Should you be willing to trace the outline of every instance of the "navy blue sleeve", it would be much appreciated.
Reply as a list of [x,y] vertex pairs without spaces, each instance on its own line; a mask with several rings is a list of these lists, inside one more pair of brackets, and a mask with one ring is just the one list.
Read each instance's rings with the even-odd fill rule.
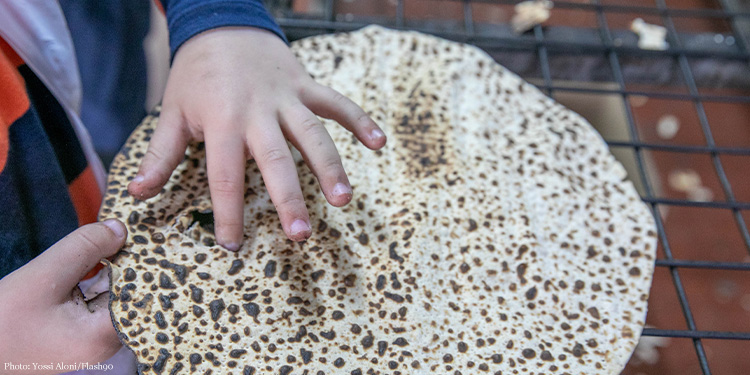
[[261,0],[161,0],[166,14],[169,32],[169,41],[172,59],[181,45],[196,34],[215,28],[227,26],[245,26],[261,28],[276,33],[283,41],[289,43],[278,25],[265,8]]

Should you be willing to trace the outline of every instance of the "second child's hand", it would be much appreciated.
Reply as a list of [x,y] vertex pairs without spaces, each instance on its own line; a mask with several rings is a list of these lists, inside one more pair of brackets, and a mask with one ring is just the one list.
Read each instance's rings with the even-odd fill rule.
[[333,141],[316,115],[334,120],[353,133],[361,143],[373,150],[383,147],[386,141],[384,133],[359,106],[333,89],[317,84],[307,73],[284,42],[277,36],[265,30],[246,27],[224,27],[201,33],[184,43],[177,52],[168,79],[160,120],[136,177],[129,185],[130,194],[142,199],[153,197],[159,192],[183,158],[188,141],[205,141],[209,186],[213,206],[217,242],[229,250],[237,251],[243,241],[244,183],[246,160],[256,160],[287,237],[295,241],[306,240],[311,234],[311,227],[294,162],[286,141],[290,141],[301,153],[317,178],[329,204],[342,207],[352,200],[352,190]]

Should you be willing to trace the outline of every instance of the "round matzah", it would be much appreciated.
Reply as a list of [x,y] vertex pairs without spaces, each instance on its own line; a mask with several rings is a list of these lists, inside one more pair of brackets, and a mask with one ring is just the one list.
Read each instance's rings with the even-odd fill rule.
[[192,146],[159,197],[137,202],[125,190],[134,175],[158,119],[154,113],[133,134],[112,165],[101,219],[116,217],[126,222],[130,230],[127,244],[112,263],[111,313],[122,341],[136,353],[142,373],[180,373],[259,374],[619,374],[636,345],[644,321],[655,252],[654,220],[599,136],[584,119],[551,100],[475,48],[416,33],[368,27],[357,32],[308,38],[292,45],[299,59],[319,83],[331,86],[360,104],[385,129],[390,141],[383,151],[369,152],[337,124],[325,122],[340,151],[356,195],[345,209],[328,206],[313,176],[294,151],[313,226],[312,238],[299,244],[286,240],[255,163],[248,162],[245,224],[246,242],[237,254],[216,246],[206,219],[211,216],[202,145]]

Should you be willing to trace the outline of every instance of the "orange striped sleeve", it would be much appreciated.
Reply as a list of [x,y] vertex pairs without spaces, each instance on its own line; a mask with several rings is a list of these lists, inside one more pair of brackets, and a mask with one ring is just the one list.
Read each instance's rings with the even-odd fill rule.
[[9,127],[25,113],[29,110],[30,106],[28,95],[26,91],[24,80],[18,72],[17,67],[23,64],[23,61],[4,40],[0,38],[0,89],[2,92],[0,95],[0,172],[4,169],[7,159],[9,148],[8,131]]
[[101,203],[102,197],[93,173],[91,166],[87,166],[85,170],[74,180],[69,184],[68,188],[70,196],[78,217],[79,225],[83,225],[96,222],[98,210]]

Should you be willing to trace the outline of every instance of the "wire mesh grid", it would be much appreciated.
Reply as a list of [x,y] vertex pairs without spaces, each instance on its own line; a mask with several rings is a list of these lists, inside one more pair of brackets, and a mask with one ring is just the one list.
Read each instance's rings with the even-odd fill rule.
[[[697,361],[691,373],[750,373],[750,362],[740,353],[750,353],[750,346],[742,346],[750,337],[750,278],[750,235],[745,217],[750,218],[750,180],[745,171],[750,171],[750,118],[744,116],[750,114],[750,13],[744,0],[605,0],[581,0],[555,1],[552,13],[567,15],[519,36],[509,31],[508,20],[516,0],[467,0],[286,0],[269,4],[290,39],[325,33],[354,30],[372,22],[394,28],[423,31],[449,39],[476,45],[556,99],[564,93],[617,98],[624,118],[625,140],[605,138],[610,148],[631,153],[634,166],[630,177],[639,180],[642,199],[653,211],[659,235],[659,253],[652,296],[649,302],[649,317],[668,304],[678,305],[681,317],[672,316],[673,323],[645,327],[642,336],[690,341],[690,345],[682,345],[675,355],[685,362]],[[715,176],[716,199],[709,199],[663,193],[661,174],[652,172],[662,167],[658,162],[670,159],[655,154],[686,160],[681,165],[704,164]],[[639,104],[647,100],[656,101],[657,111],[688,111],[695,116],[693,133],[703,140],[682,142],[650,136],[639,118]],[[690,226],[701,227],[734,239],[723,244],[732,244],[740,248],[740,256],[715,256],[723,250],[721,242],[687,257],[677,256],[686,241],[675,246],[677,234],[692,230]],[[669,46],[666,50],[647,50],[638,48],[636,36],[623,28],[624,23],[637,17],[666,27]],[[724,299],[717,302],[698,292],[689,293],[684,276],[692,271],[721,273],[736,282],[717,286]],[[696,306],[718,317],[729,299],[736,297],[746,313],[723,319],[733,322],[699,324],[695,314]],[[700,211],[698,219],[677,231],[667,230],[667,209],[677,216],[679,208]],[[596,56],[599,60],[587,75],[565,73],[565,56],[575,69],[584,56]],[[728,213],[731,219],[712,224],[712,216],[699,210]],[[664,303],[655,294],[668,286],[677,297]],[[669,77],[654,86],[647,85],[654,69]],[[729,346],[737,353],[744,358],[728,358],[717,353]],[[504,10],[504,16],[492,20],[492,10]],[[643,61],[658,61],[636,69],[631,69]],[[727,158],[731,158],[733,174],[727,174]],[[516,62],[506,56],[515,54],[525,56]],[[717,343],[712,357],[707,342]],[[630,365],[630,373],[646,373]],[[657,373],[677,371],[663,366]],[[739,200],[735,192],[739,187],[743,192]],[[733,70],[737,72],[727,77],[724,73]]]

